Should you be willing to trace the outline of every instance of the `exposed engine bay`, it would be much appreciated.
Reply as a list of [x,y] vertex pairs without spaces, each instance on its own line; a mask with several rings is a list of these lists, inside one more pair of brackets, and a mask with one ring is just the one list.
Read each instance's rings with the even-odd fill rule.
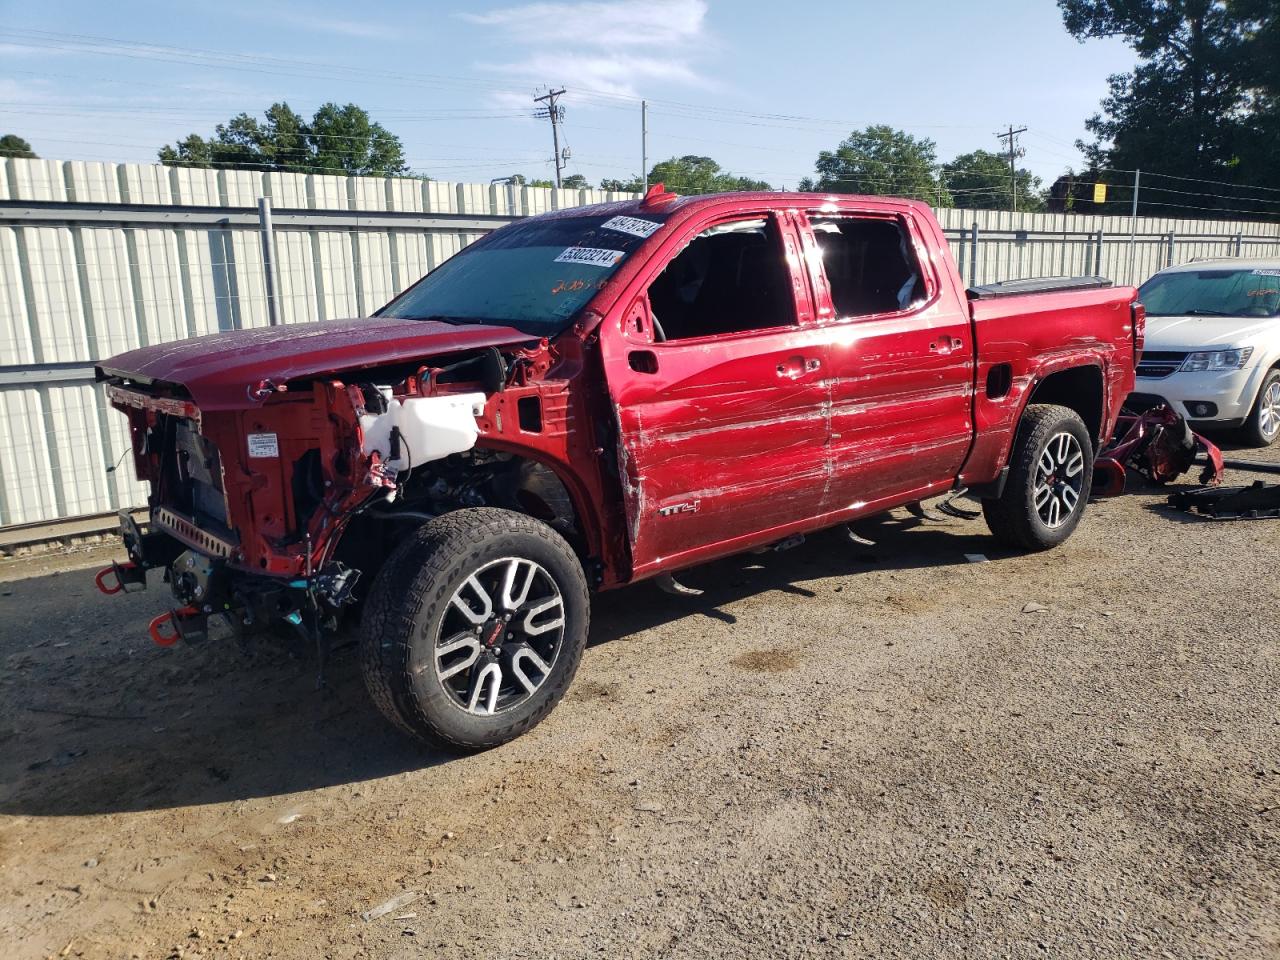
[[590,558],[591,550],[569,490],[551,466],[525,455],[531,446],[545,448],[549,462],[568,457],[570,409],[562,380],[545,376],[557,360],[545,341],[506,353],[492,348],[442,362],[360,371],[358,382],[344,383],[341,376],[256,384],[244,409],[204,411],[176,385],[112,382],[107,389],[112,403],[129,414],[138,476],[151,483],[150,522],[145,533],[124,513],[121,528],[130,561],[99,572],[98,587],[112,593],[145,586],[147,570],[160,567],[179,606],[151,622],[151,636],[160,645],[204,637],[214,622],[241,636],[279,624],[323,651],[345,608],[356,606],[385,559],[416,525],[462,507],[498,506],[529,514],[549,524]]

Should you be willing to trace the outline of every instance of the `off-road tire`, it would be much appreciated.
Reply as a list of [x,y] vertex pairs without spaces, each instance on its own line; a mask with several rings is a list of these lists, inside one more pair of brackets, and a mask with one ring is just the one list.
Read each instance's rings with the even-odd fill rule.
[[[1031,551],[1047,550],[1065,541],[1078,525],[1088,500],[1092,482],[1094,450],[1088,430],[1076,411],[1058,405],[1028,405],[1021,421],[1009,465],[1010,471],[1001,497],[982,500],[984,517],[991,532],[1000,543],[1014,548]],[[1034,503],[1037,465],[1050,440],[1065,431],[1074,436],[1084,457],[1081,493],[1072,511],[1060,526],[1050,527],[1042,519]]]
[[[537,725],[559,702],[576,673],[588,637],[589,593],[582,565],[570,545],[549,526],[530,517],[503,509],[475,508],[456,511],[427,522],[391,553],[372,586],[362,620],[360,646],[363,674],[369,694],[382,714],[401,730],[431,745],[459,752],[479,751],[510,741]],[[527,700],[509,709],[485,717],[469,713],[449,696],[434,667],[439,626],[456,588],[485,563],[504,557],[525,557],[541,565],[554,579],[563,599],[565,619],[562,647],[548,677]]]
[[1273,432],[1269,435],[1264,431],[1261,419],[1268,396],[1268,391],[1272,390],[1275,384],[1280,383],[1280,369],[1270,369],[1263,378],[1255,403],[1241,431],[1241,437],[1250,447],[1265,448],[1275,442],[1280,433]]

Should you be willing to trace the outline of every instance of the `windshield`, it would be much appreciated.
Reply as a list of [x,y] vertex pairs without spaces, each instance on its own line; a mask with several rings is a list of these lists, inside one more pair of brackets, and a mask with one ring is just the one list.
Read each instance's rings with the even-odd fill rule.
[[494,323],[508,325],[537,336],[551,336],[565,329],[581,308],[608,282],[624,260],[662,225],[662,217],[647,214],[643,217],[604,215],[524,220],[498,229],[452,257],[379,311],[379,315],[410,319],[441,319],[457,323]]
[[1216,269],[1176,271],[1156,275],[1140,288],[1139,296],[1149,316],[1180,316],[1195,315],[1268,318],[1280,315],[1280,269]]

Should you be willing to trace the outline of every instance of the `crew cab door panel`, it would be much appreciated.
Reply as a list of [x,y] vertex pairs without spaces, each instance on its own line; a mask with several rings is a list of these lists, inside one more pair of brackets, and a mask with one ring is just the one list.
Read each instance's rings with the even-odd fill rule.
[[860,214],[843,210],[836,214],[812,210],[801,228],[806,260],[810,265],[818,312],[828,337],[828,381],[831,392],[830,443],[831,478],[825,503],[827,513],[949,487],[972,443],[973,339],[968,315],[952,296],[947,296],[911,215]]
[[[694,226],[648,276],[645,290],[618,322],[604,324],[601,341],[607,379],[618,422],[620,463],[635,576],[679,564],[682,556],[695,563],[701,553],[819,513],[826,479],[826,401],[824,336],[811,325],[807,283],[801,270],[795,228],[785,216],[769,216],[772,249],[767,263],[738,262],[737,270],[779,268],[779,295],[788,302],[771,304],[792,320],[788,325],[714,333],[697,327],[712,311],[712,273],[690,279],[684,262],[664,273],[680,254],[706,238],[706,224]],[[740,323],[730,318],[730,326],[750,327],[770,320],[752,313],[768,309],[767,298],[751,295],[753,276],[739,272],[740,284],[725,296],[740,297],[732,311],[745,311]],[[716,245],[711,260],[733,244]],[[672,338],[654,342],[655,329]],[[694,331],[696,335],[681,339],[681,327]]]

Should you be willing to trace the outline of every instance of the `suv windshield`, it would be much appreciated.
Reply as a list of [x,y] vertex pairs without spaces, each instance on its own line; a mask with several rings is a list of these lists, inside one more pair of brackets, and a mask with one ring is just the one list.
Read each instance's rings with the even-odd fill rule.
[[440,319],[457,323],[491,323],[509,325],[535,336],[551,336],[565,329],[581,308],[606,284],[625,259],[662,225],[662,217],[646,213],[644,217],[605,215],[560,218],[536,218],[501,227],[450,258],[378,312],[382,316],[412,319]]
[[1194,315],[1268,318],[1280,315],[1280,267],[1276,268],[1232,269],[1221,268],[1189,271],[1174,271],[1156,275],[1140,288],[1139,296],[1149,316],[1181,316]]

